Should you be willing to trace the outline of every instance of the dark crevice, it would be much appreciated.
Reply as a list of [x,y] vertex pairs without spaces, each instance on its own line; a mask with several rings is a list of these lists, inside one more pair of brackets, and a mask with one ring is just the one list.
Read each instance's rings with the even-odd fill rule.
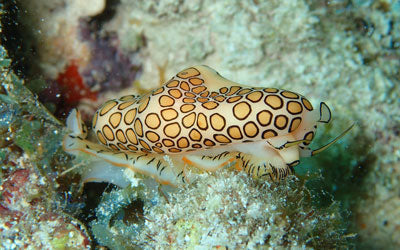
[[33,37],[33,28],[26,26],[22,20],[23,14],[26,13],[17,1],[11,0],[9,1],[4,1],[3,6],[4,11],[1,16],[1,23],[2,29],[1,40],[1,44],[6,48],[8,55],[12,60],[11,69],[21,78],[25,78],[28,76],[32,75],[36,67],[31,63],[36,55],[36,48]]
[[77,216],[79,220],[83,222],[87,225],[96,218],[96,215],[95,210],[98,206],[100,204],[101,198],[104,192],[110,192],[115,189],[118,188],[114,185],[109,183],[103,182],[89,182],[84,185],[83,193],[82,195],[86,197],[85,204],[85,206],[80,214]]
[[120,0],[107,0],[103,12],[90,18],[89,18],[88,22],[90,31],[95,32],[102,29],[103,25],[109,21],[115,16],[117,9],[118,5],[120,4]]

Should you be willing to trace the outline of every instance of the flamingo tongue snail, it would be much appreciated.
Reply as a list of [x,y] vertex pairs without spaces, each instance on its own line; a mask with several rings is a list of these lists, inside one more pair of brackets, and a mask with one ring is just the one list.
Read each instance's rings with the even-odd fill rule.
[[331,119],[331,113],[328,106],[323,101],[316,110],[305,97],[290,91],[273,88],[257,88],[241,85],[226,79],[207,66],[194,66],[180,72],[162,86],[142,96],[129,95],[108,101],[95,113],[92,126],[99,143],[92,142],[87,139],[87,131],[82,122],[78,111],[72,111],[67,120],[67,125],[71,132],[65,138],[63,144],[65,151],[74,154],[89,154],[97,157],[100,167],[92,166],[90,172],[85,176],[86,180],[94,180],[111,179],[101,172],[113,175],[112,179],[117,179],[120,172],[114,170],[123,168],[152,177],[162,184],[177,185],[190,180],[189,170],[215,171],[227,165],[234,165],[237,169],[245,171],[254,178],[268,177],[274,180],[285,178],[299,162],[299,158],[312,156],[328,148],[348,132],[352,126],[332,141],[319,149],[313,150],[308,146],[314,138],[318,123],[328,123]]

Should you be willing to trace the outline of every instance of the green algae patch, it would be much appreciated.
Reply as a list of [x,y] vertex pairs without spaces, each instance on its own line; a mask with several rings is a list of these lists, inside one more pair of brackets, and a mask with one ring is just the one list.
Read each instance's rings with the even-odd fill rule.
[[3,161],[6,157],[6,151],[2,149],[0,151],[0,161]]
[[5,69],[3,68],[8,68],[11,64],[11,59],[7,58],[6,59],[7,55],[6,51],[1,45],[0,47],[0,68]]
[[23,120],[22,124],[18,130],[15,134],[15,136],[14,143],[21,148],[27,153],[30,155],[34,153],[36,148],[37,141],[35,137],[32,137],[32,135],[38,134],[40,129],[41,129],[41,125],[39,121],[34,121],[30,122],[26,120]]
[[[7,92],[7,98],[0,99],[0,104],[7,108],[2,113],[3,117],[7,117],[7,122],[3,124],[6,131],[2,136],[8,138],[8,141],[19,147],[32,158],[36,160],[38,166],[43,166],[43,170],[46,172],[52,171],[50,169],[44,170],[44,168],[53,164],[55,158],[60,157],[62,152],[61,143],[63,136],[63,128],[60,122],[55,118],[42,106],[25,86],[11,73],[10,73],[2,84]],[[5,100],[8,102],[3,102]]]
[[[24,81],[20,79],[11,71],[7,68],[0,67],[1,73],[0,79],[2,88],[0,94],[0,105],[2,108],[0,114],[0,136],[2,140],[1,146],[5,147],[14,145],[17,146],[32,159],[40,172],[45,173],[49,173],[54,171],[57,164],[63,156],[63,152],[61,147],[61,143],[63,136],[63,125],[39,102],[37,98],[25,85]],[[6,56],[4,50],[1,46],[0,56]],[[10,65],[4,62],[3,65]],[[16,153],[14,149],[13,154]]]

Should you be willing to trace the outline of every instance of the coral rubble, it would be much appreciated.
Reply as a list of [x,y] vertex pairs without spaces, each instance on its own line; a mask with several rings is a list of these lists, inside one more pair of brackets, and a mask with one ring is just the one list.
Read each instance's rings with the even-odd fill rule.
[[141,246],[147,249],[161,248],[192,249],[209,249],[223,247],[230,249],[248,249],[289,247],[294,248],[325,248],[329,249],[350,246],[349,238],[355,237],[344,233],[345,226],[341,217],[338,204],[334,202],[328,209],[320,210],[313,207],[309,192],[300,181],[293,176],[286,181],[278,185],[267,183],[258,183],[248,177],[245,173],[224,170],[215,175],[205,174],[201,175],[195,184],[171,194],[168,201],[162,200],[154,206],[145,206],[145,225],[138,238]]

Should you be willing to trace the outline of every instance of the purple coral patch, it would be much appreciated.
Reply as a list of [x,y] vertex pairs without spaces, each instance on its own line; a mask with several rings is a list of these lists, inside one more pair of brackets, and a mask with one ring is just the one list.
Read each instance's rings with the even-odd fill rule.
[[91,57],[89,62],[86,67],[82,69],[81,74],[84,80],[85,84],[91,88],[96,87],[101,91],[112,90],[116,90],[130,86],[141,70],[140,64],[134,64],[132,61],[135,54],[134,52],[130,53],[124,53],[119,47],[119,40],[116,34],[107,34],[103,36],[97,35],[90,31],[86,23],[82,20],[81,33],[82,40],[88,42],[91,52]]

